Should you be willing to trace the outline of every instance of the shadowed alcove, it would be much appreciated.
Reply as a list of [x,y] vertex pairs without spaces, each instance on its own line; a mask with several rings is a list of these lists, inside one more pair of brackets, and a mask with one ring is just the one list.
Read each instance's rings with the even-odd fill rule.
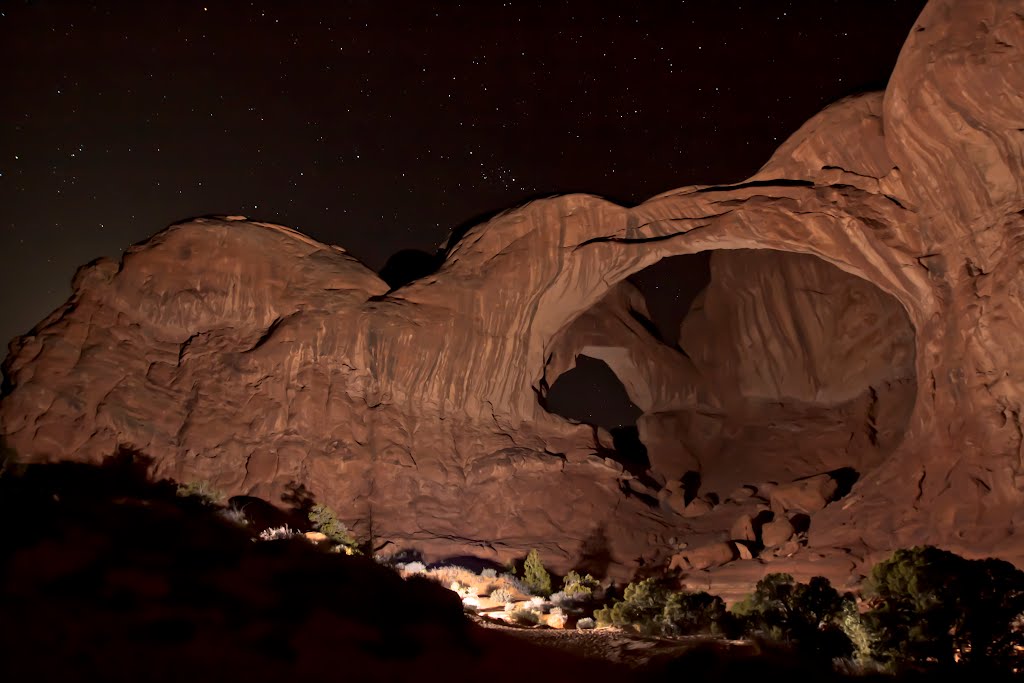
[[[901,304],[879,288],[814,256],[763,249],[713,250],[666,258],[618,283],[604,298],[565,327],[552,345],[544,376],[548,411],[602,428],[634,424],[655,481],[665,483],[698,471],[704,490],[725,491],[745,483],[787,480],[845,468],[861,473],[875,467],[900,444],[915,398],[914,330]],[[600,411],[583,406],[601,400]]]

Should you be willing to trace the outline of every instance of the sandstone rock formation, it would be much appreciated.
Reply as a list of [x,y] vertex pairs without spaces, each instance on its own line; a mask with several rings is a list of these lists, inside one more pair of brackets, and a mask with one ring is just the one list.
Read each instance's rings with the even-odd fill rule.
[[[717,522],[715,512],[684,522],[662,512],[657,500],[624,486],[622,468],[608,458],[608,433],[545,412],[545,389],[583,353],[606,360],[645,414],[637,423],[659,485],[697,471],[703,493],[851,468],[860,476],[849,495],[814,512],[805,555],[843,575],[894,547],[930,541],[969,555],[996,555],[1024,563],[1023,353],[1024,175],[1024,23],[1018,0],[932,0],[909,35],[886,91],[853,97],[826,108],[795,133],[754,177],[736,185],[684,187],[628,209],[586,194],[544,199],[499,215],[448,245],[440,270],[394,290],[338,248],[322,245],[286,228],[234,218],[200,219],[173,226],[114,261],[99,261],[78,272],[70,301],[10,347],[0,432],[27,459],[99,459],[124,446],[156,458],[158,475],[184,480],[208,479],[226,491],[285,503],[313,497],[392,548],[415,546],[431,556],[473,554],[505,559],[537,546],[550,566],[626,573],[636,559],[696,527]],[[711,281],[683,324],[680,348],[659,341],[643,326],[644,306],[625,278],[666,257],[714,250]],[[720,531],[727,531],[738,513],[725,510]]]

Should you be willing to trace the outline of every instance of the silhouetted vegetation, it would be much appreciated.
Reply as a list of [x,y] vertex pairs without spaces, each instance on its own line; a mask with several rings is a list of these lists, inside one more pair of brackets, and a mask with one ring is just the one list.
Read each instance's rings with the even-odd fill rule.
[[992,559],[970,560],[934,547],[926,546],[898,550],[891,558],[875,565],[864,589],[871,609],[862,615],[868,653],[862,653],[894,670],[962,667],[983,671],[1017,672],[1024,666],[1024,573],[1006,562]]
[[178,496],[186,498],[194,498],[203,505],[220,505],[225,499],[224,494],[213,486],[209,481],[201,480],[178,484],[176,491]]
[[[263,527],[239,525],[239,497],[224,507],[221,495],[204,483],[153,482],[147,477],[148,459],[123,452],[100,467],[77,464],[26,465],[8,461],[0,473],[0,512],[11,521],[0,549],[0,637],[5,649],[0,665],[2,680],[328,680],[344,660],[346,673],[373,671],[376,678],[397,679],[416,671],[422,680],[520,680],[535,658],[510,655],[522,644],[489,641],[466,622],[458,595],[432,580],[413,575],[405,579],[372,561],[331,553],[289,533],[272,543],[253,542]],[[847,673],[887,671],[922,680],[970,676],[989,682],[1019,671],[1024,650],[1024,573],[1001,560],[969,560],[929,546],[900,550],[873,569],[860,600],[839,593],[821,576],[802,584],[786,574],[769,574],[730,612],[717,596],[679,591],[653,577],[627,585],[621,599],[595,612],[598,621],[642,634],[662,636],[748,636],[752,643],[700,647],[673,661],[656,660],[647,671],[651,680],[732,680],[756,676],[758,680],[853,680]],[[593,626],[571,597],[601,597],[600,585],[593,577],[573,571],[562,581],[564,606],[535,599],[518,603],[511,617],[518,624],[541,627],[570,617],[569,628]],[[313,524],[339,545],[355,540],[333,512],[297,490]],[[551,579],[535,549],[522,565],[523,587],[535,593],[551,593]],[[490,591],[510,603],[515,597],[508,584]],[[509,581],[490,570],[481,579]],[[498,653],[488,662],[480,659],[483,651]],[[576,673],[577,659],[563,671]]]
[[824,577],[814,577],[806,584],[795,581],[791,575],[772,572],[758,582],[753,593],[733,607],[733,613],[742,619],[743,630],[751,636],[764,637],[790,646],[810,660],[829,664],[833,659],[849,657],[853,651],[853,646],[841,627],[841,618],[844,602],[853,600],[852,596],[842,597]]
[[648,578],[641,581],[629,584],[623,594],[623,599],[596,611],[595,618],[599,624],[616,626],[646,635],[690,635],[694,634],[723,635],[735,635],[737,630],[735,618],[727,611],[722,599],[702,592],[694,593],[674,591],[656,578]]
[[[123,452],[100,467],[82,464],[8,465],[0,478],[0,514],[9,522],[0,551],[0,681],[245,681],[250,682],[368,680],[520,681],[539,664],[551,680],[562,679],[588,664],[471,627],[455,593],[418,576],[405,579],[368,558],[332,553],[299,537],[272,542],[253,542],[260,530],[229,522],[220,514],[224,509],[203,496],[179,496],[177,482],[148,480],[149,459]],[[588,677],[601,669],[594,664]]]

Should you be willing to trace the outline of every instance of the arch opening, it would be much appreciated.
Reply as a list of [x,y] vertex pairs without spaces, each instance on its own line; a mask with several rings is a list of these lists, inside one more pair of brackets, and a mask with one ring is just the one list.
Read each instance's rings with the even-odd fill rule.
[[559,376],[547,392],[544,403],[547,410],[576,422],[589,424],[606,430],[612,436],[613,450],[609,455],[634,475],[645,477],[650,465],[646,450],[639,438],[637,420],[644,412],[632,402],[625,387],[605,361],[581,354],[575,357],[575,365]]
[[[603,360],[640,414],[635,419],[637,437],[647,453],[649,477],[663,486],[673,486],[689,473],[699,472],[702,493],[716,492],[722,497],[739,486],[778,483],[834,472],[862,474],[878,466],[901,442],[916,400],[915,331],[901,303],[880,288],[813,255],[762,249],[735,249],[667,257],[616,284],[603,299],[563,328],[551,344],[541,392],[547,410],[599,427],[607,427],[574,410],[572,403],[581,392],[565,391],[552,405],[551,392],[579,356]],[[590,383],[586,364],[566,387]]]

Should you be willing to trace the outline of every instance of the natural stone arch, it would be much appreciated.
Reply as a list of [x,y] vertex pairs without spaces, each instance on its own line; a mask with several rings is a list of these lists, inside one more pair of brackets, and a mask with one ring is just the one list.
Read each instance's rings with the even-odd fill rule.
[[[643,228],[612,230],[585,239],[579,246],[557,245],[560,249],[571,248],[577,261],[569,264],[537,297],[539,302],[533,321],[529,346],[530,390],[523,393],[528,397],[539,388],[544,360],[549,356],[553,339],[576,318],[599,302],[613,287],[662,258],[719,249],[764,249],[809,254],[873,284],[901,302],[916,330],[927,329],[938,309],[927,272],[913,257],[865,238],[870,228],[851,214],[836,216],[806,207],[810,197],[781,186],[782,196],[773,198],[778,202],[791,202],[788,207],[758,207],[746,211],[737,206],[727,215],[709,215],[705,221],[698,218],[660,218],[646,222]],[[658,215],[684,215],[701,205],[690,195],[674,198],[674,208],[663,204],[673,198],[658,200],[653,208],[643,204],[632,211]],[[913,216],[893,214],[889,218],[893,224],[914,220]],[[592,235],[598,230],[581,224],[577,230]],[[875,197],[873,201],[886,210],[889,200]],[[776,188],[757,188],[764,193]],[[588,281],[582,285],[578,281],[585,276]]]
[[752,179],[736,185],[680,188],[628,209],[585,194],[534,202],[471,229],[448,248],[440,270],[394,290],[339,248],[322,245],[285,228],[229,217],[176,225],[126,253],[120,264],[103,261],[79,272],[70,301],[15,344],[5,367],[9,391],[0,405],[0,431],[24,457],[96,459],[124,444],[147,452],[166,476],[211,480],[228,493],[276,494],[297,481],[355,518],[371,515],[380,535],[444,550],[486,548],[502,560],[541,543],[557,569],[567,569],[579,545],[597,531],[613,540],[620,570],[665,546],[670,523],[640,502],[621,473],[603,461],[592,432],[544,413],[535,398],[553,336],[626,277],[665,256],[712,249],[761,248],[812,254],[894,295],[906,309],[916,333],[918,398],[903,447],[841,504],[819,511],[811,528],[812,543],[859,550],[858,561],[898,545],[935,541],[966,552],[998,555],[1024,564],[1024,422],[1024,357],[1013,343],[1024,329],[1024,302],[1019,275],[1024,267],[1024,58],[1024,25],[1012,0],[931,0],[907,41],[886,92],[854,97],[828,107],[793,135]]

